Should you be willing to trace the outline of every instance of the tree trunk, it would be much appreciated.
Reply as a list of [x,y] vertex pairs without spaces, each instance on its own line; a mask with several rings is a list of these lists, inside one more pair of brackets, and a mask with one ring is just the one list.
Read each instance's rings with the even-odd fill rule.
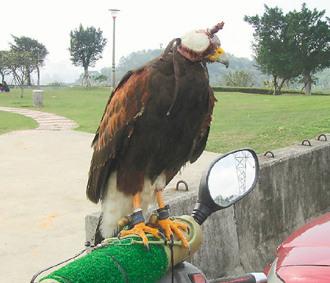
[[24,90],[24,86],[22,85],[20,85],[20,98],[23,98]]
[[27,85],[29,86],[33,85],[31,83],[31,77],[30,68],[28,67],[26,67],[26,75]]
[[0,70],[1,79],[2,77],[1,82],[5,81],[4,80],[4,73],[1,71]]
[[287,79],[282,79],[282,80],[279,84],[277,76],[273,76],[273,82],[274,88],[273,95],[281,95],[281,90],[286,80]]
[[87,67],[85,68],[84,69],[84,75],[82,81],[82,85],[88,88],[89,87],[91,86],[90,78],[89,76],[88,67]]
[[279,95],[278,90],[277,76],[274,76],[273,74],[273,86],[274,88],[273,95]]
[[39,88],[40,84],[40,71],[39,66],[36,66],[37,74],[37,85]]
[[304,86],[305,94],[306,95],[311,95],[312,81],[312,79],[310,73],[305,72],[303,75]]
[[279,86],[279,92],[281,95],[281,91],[283,86],[286,81],[286,79],[282,79],[282,80]]

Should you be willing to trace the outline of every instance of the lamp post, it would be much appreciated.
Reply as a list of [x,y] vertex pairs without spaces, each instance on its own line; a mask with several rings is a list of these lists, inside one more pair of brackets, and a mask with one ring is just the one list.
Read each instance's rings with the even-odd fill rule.
[[116,79],[115,74],[115,26],[116,18],[120,10],[118,9],[109,9],[109,10],[111,13],[113,20],[113,43],[112,47],[113,51],[112,56],[112,87],[114,90],[115,86]]

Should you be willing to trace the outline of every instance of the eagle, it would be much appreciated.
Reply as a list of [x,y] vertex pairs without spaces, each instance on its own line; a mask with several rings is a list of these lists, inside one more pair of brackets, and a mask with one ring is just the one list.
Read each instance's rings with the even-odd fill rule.
[[[182,223],[171,220],[161,192],[185,163],[196,161],[205,148],[209,132],[214,104],[216,100],[209,83],[209,78],[206,63],[219,62],[228,66],[228,61],[216,33],[225,25],[222,21],[210,29],[195,30],[172,40],[161,55],[138,69],[130,71],[123,77],[111,94],[92,143],[93,150],[87,186],[87,197],[94,203],[101,201],[102,213],[99,229],[103,238],[112,237],[117,229],[119,219],[130,215],[132,229],[121,231],[119,235],[124,236],[132,234],[140,236],[147,246],[146,232],[158,237],[160,229],[168,239],[176,235],[187,248],[188,244],[182,231],[186,231],[187,227]],[[143,213],[156,198],[158,205],[158,221],[159,229],[146,225]]]

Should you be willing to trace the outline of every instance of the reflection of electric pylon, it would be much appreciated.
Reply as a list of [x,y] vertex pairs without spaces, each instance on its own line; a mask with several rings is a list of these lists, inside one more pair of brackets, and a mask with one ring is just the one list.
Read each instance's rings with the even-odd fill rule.
[[246,164],[248,157],[249,159],[248,153],[244,153],[240,152],[241,153],[234,154],[236,162],[236,171],[238,180],[239,188],[239,194],[243,194],[246,190]]

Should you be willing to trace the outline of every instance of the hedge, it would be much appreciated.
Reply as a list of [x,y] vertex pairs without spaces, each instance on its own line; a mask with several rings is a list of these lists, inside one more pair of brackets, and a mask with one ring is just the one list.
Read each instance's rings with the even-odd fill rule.
[[[216,86],[212,87],[215,92],[239,92],[244,93],[261,94],[273,95],[273,90],[268,88],[245,87],[235,87],[219,86]],[[282,89],[281,93],[284,94],[304,94],[304,92],[296,90],[294,90]],[[329,95],[329,94],[318,92],[314,92],[311,94],[316,95]]]

